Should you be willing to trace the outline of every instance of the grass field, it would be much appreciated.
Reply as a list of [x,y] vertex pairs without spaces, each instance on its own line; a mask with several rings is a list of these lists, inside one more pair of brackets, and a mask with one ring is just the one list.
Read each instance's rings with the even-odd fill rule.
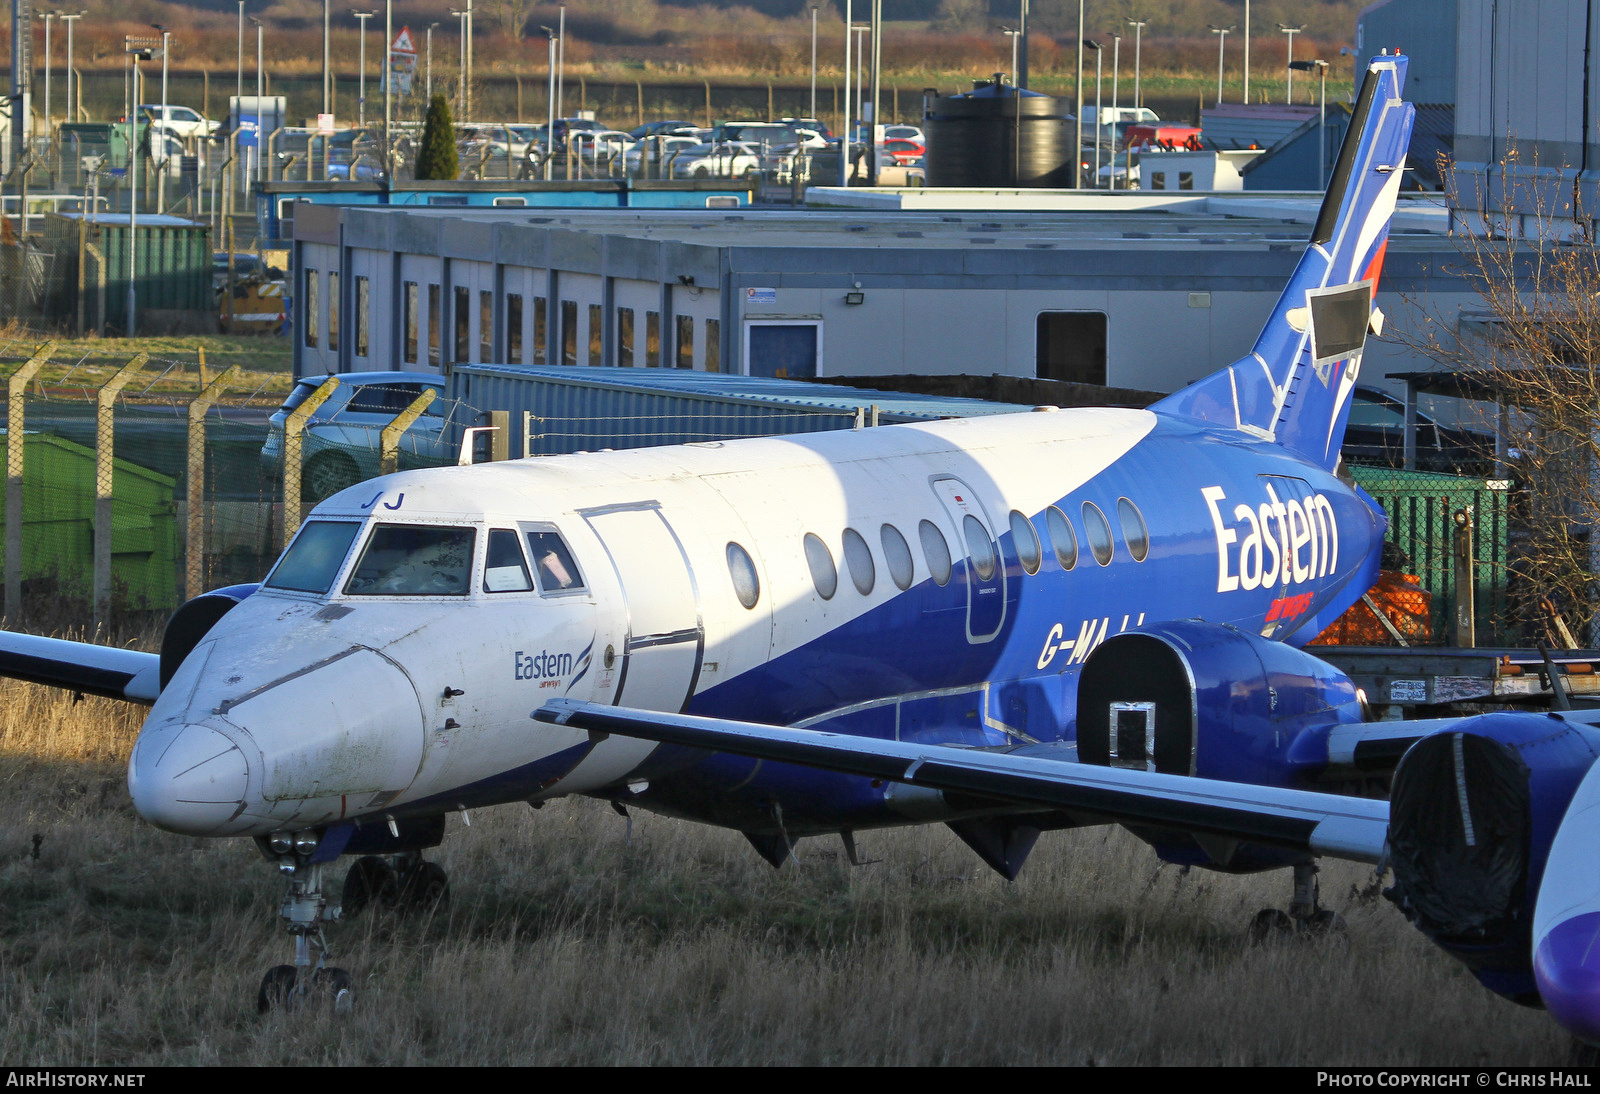
[[40,334],[13,327],[0,329],[0,374],[9,375],[45,341],[53,342],[55,348],[37,376],[36,389],[67,388],[92,392],[139,352],[150,354],[150,361],[125,391],[131,395],[181,396],[197,393],[201,385],[201,359],[203,354],[206,378],[213,378],[225,368],[236,365],[241,370],[228,392],[235,398],[257,393],[280,396],[290,388],[293,350],[287,338],[231,335],[198,335],[128,338],[72,338]]
[[638,814],[632,830],[604,804],[585,800],[477,812],[432,855],[452,873],[453,902],[422,921],[372,915],[330,928],[330,940],[359,991],[352,1014],[256,1015],[256,987],[267,966],[289,960],[290,942],[275,919],[281,883],[248,841],[178,838],[146,827],[131,810],[122,769],[141,711],[7,681],[0,689],[0,1058],[11,1064],[838,1064],[1562,1064],[1567,1044],[1547,1017],[1492,997],[1375,896],[1370,871],[1333,863],[1323,869],[1324,900],[1349,920],[1342,938],[1251,946],[1244,928],[1257,908],[1287,899],[1287,874],[1236,878],[1159,866],[1152,853],[1118,828],[1047,834],[1016,884],[995,877],[942,826],[860,835],[865,867],[849,867],[836,840],[804,840],[799,863],[774,872],[734,833]]

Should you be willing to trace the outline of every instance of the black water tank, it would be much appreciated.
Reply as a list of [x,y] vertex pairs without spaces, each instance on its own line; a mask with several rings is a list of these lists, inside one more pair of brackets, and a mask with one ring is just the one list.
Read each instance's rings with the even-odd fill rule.
[[1072,186],[1071,117],[1057,98],[1009,85],[998,72],[991,81],[977,81],[970,93],[936,99],[925,119],[927,184],[933,186],[1062,188]]

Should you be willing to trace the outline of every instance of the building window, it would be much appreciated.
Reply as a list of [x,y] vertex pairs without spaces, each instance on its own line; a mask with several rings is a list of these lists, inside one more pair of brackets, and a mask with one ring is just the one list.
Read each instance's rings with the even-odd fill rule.
[[705,332],[706,338],[704,356],[704,370],[710,372],[720,372],[720,321],[716,319],[707,319],[705,325]]
[[521,294],[506,294],[506,352],[507,364],[523,364],[523,299]]
[[470,289],[464,286],[456,286],[454,290],[453,311],[454,331],[453,362],[469,362],[471,358],[471,338]]
[[562,364],[575,367],[577,363],[577,305],[575,301],[561,300],[560,333],[562,344]]
[[545,297],[535,296],[534,301],[534,321],[533,348],[535,365],[544,365],[548,363],[547,356],[547,303]]
[[694,319],[689,316],[677,316],[676,321],[676,351],[675,366],[680,369],[692,369],[694,364]]
[[646,367],[660,367],[662,362],[661,343],[661,318],[660,313],[653,311],[647,311],[645,361]]
[[1152,173],[1150,190],[1166,190],[1166,178],[1165,173]]
[[318,270],[307,268],[304,275],[304,345],[308,348],[318,348],[319,340],[319,301],[318,297],[319,277]]
[[329,314],[327,328],[327,349],[337,351],[338,343],[339,300],[340,274],[336,271],[330,271],[328,276],[329,280],[328,307]]
[[1104,312],[1040,312],[1037,318],[1036,333],[1036,373],[1039,378],[1100,385],[1107,384],[1107,320]]
[[622,367],[634,367],[634,311],[630,308],[617,308],[617,366]]
[[430,283],[428,287],[428,363],[437,368],[440,364],[441,291],[439,285]]
[[480,290],[479,297],[479,361],[483,363],[493,362],[495,358],[493,343],[493,292]]
[[1178,177],[1178,190],[1194,190],[1194,177],[1192,172],[1188,171],[1180,171]]
[[409,363],[416,363],[418,354],[418,284],[412,280],[403,283],[404,362]]
[[369,356],[370,304],[369,277],[357,276],[355,281],[356,297],[355,302],[356,336],[355,355],[362,357]]
[[588,309],[588,364],[592,367],[600,367],[603,363],[603,306],[591,304]]

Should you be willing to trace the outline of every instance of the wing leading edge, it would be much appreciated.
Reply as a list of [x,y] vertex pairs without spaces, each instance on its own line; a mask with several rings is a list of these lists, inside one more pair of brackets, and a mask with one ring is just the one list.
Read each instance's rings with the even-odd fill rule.
[[531,715],[536,719],[602,734],[614,734],[875,778],[1055,809],[1102,820],[1178,829],[1199,835],[1241,840],[1375,864],[1384,857],[1389,815],[1388,802],[1329,794],[1102,767],[1043,756],[901,742],[556,699]]
[[0,632],[0,675],[112,698],[148,704],[153,703],[160,693],[158,654],[12,632]]

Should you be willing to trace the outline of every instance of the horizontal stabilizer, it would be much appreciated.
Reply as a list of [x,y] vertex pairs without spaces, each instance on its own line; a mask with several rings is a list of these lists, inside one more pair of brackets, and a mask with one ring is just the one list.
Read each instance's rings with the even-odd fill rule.
[[149,704],[159,696],[159,656],[155,654],[87,643],[0,631],[0,675],[89,694]]
[[554,700],[533,714],[534,719],[599,733],[626,736],[870,777],[1083,814],[1112,821],[1228,837],[1375,864],[1382,857],[1387,836],[1388,806],[1385,802],[1327,794],[1111,768],[1003,752],[894,741],[602,705],[571,700]]

